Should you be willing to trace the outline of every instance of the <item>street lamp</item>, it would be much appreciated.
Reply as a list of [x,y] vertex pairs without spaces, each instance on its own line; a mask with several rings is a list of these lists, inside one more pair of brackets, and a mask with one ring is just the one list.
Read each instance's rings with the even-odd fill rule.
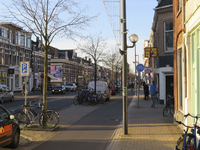
[[129,36],[130,41],[135,45],[135,94],[137,97],[137,84],[136,79],[137,81],[136,76],[136,55],[137,57],[136,52],[136,45],[135,44],[138,40],[139,39],[137,35],[135,34],[131,34],[133,35]]
[[122,64],[123,71],[122,76],[123,74],[123,87],[122,91],[123,97],[123,127],[124,135],[127,135],[128,133],[128,116],[127,105],[128,107],[127,102],[127,48],[132,48],[136,45],[135,44],[138,40],[138,36],[135,34],[133,34],[129,37],[130,41],[134,44],[131,46],[127,46],[127,40],[126,33],[127,35],[126,22],[127,22],[126,19],[126,0],[123,0],[122,3],[122,7],[123,21],[122,19],[123,23],[123,42],[122,49],[124,50],[119,49],[120,54],[123,55],[123,66]]

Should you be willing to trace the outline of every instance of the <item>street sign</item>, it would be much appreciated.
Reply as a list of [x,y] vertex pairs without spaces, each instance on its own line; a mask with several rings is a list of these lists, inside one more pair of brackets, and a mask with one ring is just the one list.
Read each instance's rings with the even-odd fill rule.
[[157,57],[158,54],[157,50],[158,52],[157,47],[147,47],[145,48],[144,49],[145,57],[149,57],[147,58],[152,57]]
[[144,65],[140,64],[139,63],[136,67],[136,68],[138,72],[142,72],[144,69],[145,68]]
[[26,62],[20,62],[20,76],[29,76],[29,69],[30,69],[29,65],[29,61],[24,61]]

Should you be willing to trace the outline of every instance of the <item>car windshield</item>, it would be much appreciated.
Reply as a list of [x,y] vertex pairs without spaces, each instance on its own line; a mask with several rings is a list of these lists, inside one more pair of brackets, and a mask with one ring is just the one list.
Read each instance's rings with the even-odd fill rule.
[[55,88],[61,88],[63,86],[59,85],[56,85]]
[[66,86],[73,86],[73,84],[66,84]]

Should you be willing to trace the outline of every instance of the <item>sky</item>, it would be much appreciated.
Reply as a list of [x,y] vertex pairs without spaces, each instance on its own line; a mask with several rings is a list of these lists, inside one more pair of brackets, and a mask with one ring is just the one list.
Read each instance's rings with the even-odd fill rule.
[[[153,22],[154,12],[154,8],[158,5],[158,1],[156,0],[126,0],[126,15],[127,25],[126,23],[127,29],[127,45],[130,46],[132,45],[128,38],[131,34],[135,34],[139,36],[139,40],[136,44],[136,55],[139,55],[139,62],[143,64],[144,44],[144,40],[148,40],[150,39],[151,27]],[[86,30],[82,32],[86,35],[97,34],[101,32],[101,36],[106,39],[107,45],[107,49],[114,49],[117,45],[115,37],[105,8],[102,0],[76,0],[74,1],[81,2],[81,6],[83,7],[87,5],[88,9],[87,13],[85,14],[94,15],[99,14],[98,18],[93,22],[92,23],[90,27],[86,28]],[[76,49],[77,47],[77,43],[73,41],[63,38],[55,38],[51,45],[59,49]],[[135,48],[128,48],[127,51],[127,62],[129,63],[131,71],[134,73],[135,67],[134,69],[135,64],[132,62],[135,61]],[[0,8],[3,7],[1,4],[3,2],[7,4],[12,0],[3,1],[5,0],[0,0]],[[78,56],[83,57],[81,53],[77,53]],[[123,46],[119,46],[120,49]],[[109,0],[103,0],[106,1],[111,1]],[[138,62],[138,58],[137,56],[137,60]],[[121,26],[122,28],[122,23]]]

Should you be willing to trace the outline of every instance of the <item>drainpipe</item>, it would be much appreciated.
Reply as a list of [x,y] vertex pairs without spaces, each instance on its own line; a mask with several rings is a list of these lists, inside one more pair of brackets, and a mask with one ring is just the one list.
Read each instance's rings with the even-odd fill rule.
[[183,84],[182,93],[183,98],[182,96],[183,100],[183,111],[185,115],[187,112],[187,107],[186,109],[187,105],[185,104],[186,90],[186,71],[185,73],[186,69],[186,65],[185,60],[186,62],[185,47],[185,10],[184,1],[186,0],[182,0],[182,32],[183,36],[182,39],[183,37],[182,41],[183,40],[182,55],[183,56],[182,60],[183,64],[182,70],[183,82],[182,80]]

